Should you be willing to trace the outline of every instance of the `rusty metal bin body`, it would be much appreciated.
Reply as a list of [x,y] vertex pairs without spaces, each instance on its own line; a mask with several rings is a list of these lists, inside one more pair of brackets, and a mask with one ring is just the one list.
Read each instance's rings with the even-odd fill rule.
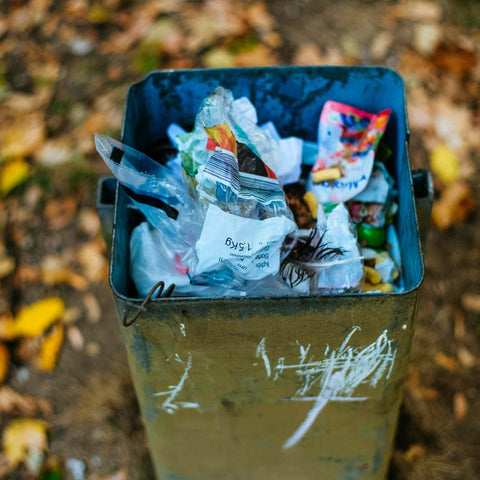
[[[381,294],[246,298],[166,298],[151,302],[134,325],[122,329],[131,371],[148,436],[150,449],[158,480],[243,480],[384,479],[388,466],[409,355],[423,272],[423,266],[407,148],[408,136],[403,83],[397,73],[384,68],[350,67],[286,67],[276,68],[155,72],[129,90],[122,141],[145,152],[164,139],[169,122],[191,126],[201,100],[219,84],[233,90],[235,96],[248,95],[257,108],[260,121],[273,120],[282,136],[295,135],[315,141],[318,118],[324,102],[330,98],[372,111],[391,108],[393,113],[384,138],[395,154],[389,168],[397,179],[400,199],[396,224],[403,261],[403,276],[406,288],[403,293]],[[121,187],[117,188],[110,279],[120,319],[141,304],[128,273],[130,233],[141,217]]]

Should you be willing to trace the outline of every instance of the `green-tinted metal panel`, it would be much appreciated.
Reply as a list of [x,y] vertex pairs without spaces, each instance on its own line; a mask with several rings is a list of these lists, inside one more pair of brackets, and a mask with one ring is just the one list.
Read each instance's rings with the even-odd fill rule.
[[[232,89],[235,95],[249,95],[258,109],[261,120],[274,120],[282,135],[296,134],[312,141],[323,103],[330,98],[373,111],[392,107],[392,117],[384,138],[395,153],[390,169],[399,186],[399,211],[396,224],[400,242],[406,291],[399,294],[304,296],[292,298],[180,298],[160,299],[150,303],[132,328],[122,328],[132,374],[149,440],[158,480],[273,479],[384,479],[390,456],[406,370],[423,271],[407,146],[408,133],[402,80],[389,69],[353,67],[284,67],[280,68],[155,72],[129,90],[123,136],[124,142],[146,151],[164,138],[167,125],[173,120],[188,127],[202,98],[220,84]],[[121,187],[117,191],[110,279],[120,318],[135,311],[141,302],[128,273],[130,231],[141,219]]]

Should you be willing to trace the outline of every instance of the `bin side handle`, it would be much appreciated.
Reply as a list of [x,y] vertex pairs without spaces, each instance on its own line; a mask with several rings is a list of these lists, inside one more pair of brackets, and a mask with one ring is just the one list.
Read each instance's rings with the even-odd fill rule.
[[[135,304],[128,301],[126,306],[136,308],[137,310],[131,318],[128,318],[129,310],[127,309],[124,314],[122,321],[124,327],[128,327],[134,324],[138,319],[143,312],[146,311],[146,306],[151,302],[153,298],[167,298],[171,296],[175,287],[175,284],[170,284],[164,293],[165,285],[165,281],[159,281],[152,287],[148,294],[140,305]],[[154,296],[154,292],[159,288],[158,293]]]
[[413,186],[416,206],[419,229],[420,238],[423,249],[424,248],[427,236],[430,228],[433,199],[434,193],[432,177],[430,172],[425,169],[417,169],[412,171]]

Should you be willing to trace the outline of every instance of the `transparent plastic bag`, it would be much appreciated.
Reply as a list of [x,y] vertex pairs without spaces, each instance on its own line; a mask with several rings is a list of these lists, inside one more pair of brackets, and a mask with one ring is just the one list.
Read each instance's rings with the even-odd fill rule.
[[352,293],[361,291],[364,279],[363,257],[355,235],[355,231],[344,203],[327,205],[324,212],[324,206],[320,204],[318,208],[317,228],[311,232],[308,238],[300,240],[290,256],[282,264],[281,273],[283,278],[289,283],[291,287],[302,293],[316,294],[321,293]]
[[96,134],[95,141],[97,150],[120,184],[124,186],[127,192],[134,202],[153,226],[163,232],[166,245],[169,249],[178,252],[183,255],[189,250],[199,236],[203,222],[203,211],[189,194],[185,191],[185,186],[180,183],[177,175],[168,168],[158,163],[139,151],[108,137]]

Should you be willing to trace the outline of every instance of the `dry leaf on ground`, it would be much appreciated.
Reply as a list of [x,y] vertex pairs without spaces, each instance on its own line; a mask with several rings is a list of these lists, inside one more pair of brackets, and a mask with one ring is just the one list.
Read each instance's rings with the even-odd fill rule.
[[389,31],[381,31],[374,37],[370,47],[370,53],[373,58],[378,61],[384,59],[388,54],[393,44],[394,40],[393,34]]
[[15,268],[15,261],[12,257],[2,256],[0,259],[0,280],[4,278],[10,274]]
[[21,158],[35,153],[43,143],[45,136],[45,122],[42,114],[33,114],[28,116],[24,115],[19,116],[11,125],[0,134],[0,159],[4,158]]
[[47,400],[20,393],[7,386],[0,387],[0,413],[17,414],[27,416],[32,416],[41,413],[45,415],[48,415],[52,413],[52,406]]
[[83,269],[83,272],[87,279],[92,282],[101,282],[106,280],[108,276],[108,263],[103,253],[104,247],[103,241],[94,240],[81,246],[78,250],[77,255],[77,259]]
[[8,371],[10,360],[10,354],[7,348],[4,344],[0,343],[0,385],[4,381]]
[[466,348],[462,346],[458,348],[457,355],[460,362],[465,368],[470,368],[476,365],[477,361],[476,357]]
[[404,1],[388,8],[388,14],[396,19],[402,19],[416,21],[426,21],[437,22],[440,20],[442,13],[442,9],[440,5],[432,1],[424,1],[410,0],[408,1]]
[[63,300],[56,297],[49,297],[23,308],[16,317],[15,330],[17,336],[28,337],[34,337],[42,334],[56,321],[63,315],[65,308]]
[[18,419],[10,422],[5,429],[3,433],[3,446],[5,454],[11,467],[15,467],[22,462],[28,462],[32,457],[36,456],[40,453],[46,452],[48,448],[47,433],[47,425],[45,421],[37,419]]
[[64,329],[63,325],[59,324],[53,327],[51,332],[44,337],[38,356],[35,361],[35,363],[41,370],[50,371],[54,369],[63,341],[64,333]]
[[423,55],[429,55],[433,53],[441,43],[443,33],[441,28],[438,24],[428,23],[422,23],[414,26],[413,45],[417,51]]
[[480,313],[480,294],[469,293],[465,293],[467,294],[462,295],[461,301],[464,309],[470,312],[476,313]]
[[458,179],[459,173],[459,165],[458,158],[455,152],[446,145],[443,144],[436,147],[432,152],[430,158],[430,164],[433,174],[445,184],[451,183]]
[[50,200],[45,207],[43,214],[45,219],[47,220],[51,229],[55,230],[59,230],[70,224],[77,209],[78,201],[74,198],[68,198],[60,200]]
[[42,259],[41,268],[42,281],[47,285],[66,284],[78,290],[87,290],[89,283],[85,278],[74,272],[69,268],[65,259],[61,255],[55,256],[47,256]]
[[15,358],[19,361],[25,363],[32,362],[38,355],[43,340],[41,336],[30,338],[22,338],[19,340],[15,350]]
[[458,370],[460,366],[456,359],[441,352],[440,352],[435,355],[435,362],[443,368],[451,372],[454,372]]
[[462,223],[466,218],[475,208],[475,200],[469,186],[463,182],[457,181],[447,186],[443,192],[440,199],[434,203],[432,211],[432,219],[434,223],[439,229],[443,230],[448,228],[455,224]]
[[84,208],[79,211],[78,217],[78,227],[80,231],[90,236],[90,237],[94,237],[99,234],[100,230],[100,223],[98,215],[94,209]]
[[235,54],[235,66],[240,67],[245,67],[268,66],[278,65],[278,59],[276,55],[270,48],[265,45],[259,44],[251,50],[246,52]]
[[83,298],[83,303],[86,311],[87,319],[92,323],[96,323],[100,320],[101,316],[101,309],[97,299],[92,293],[86,293]]
[[9,194],[13,189],[26,181],[29,177],[29,164],[21,159],[15,159],[10,161],[3,166],[0,171],[0,192],[3,197]]
[[454,394],[453,402],[454,406],[454,415],[456,420],[459,421],[465,418],[469,408],[467,398],[462,392],[458,392]]
[[71,345],[74,350],[79,351],[83,350],[84,344],[85,342],[84,337],[82,333],[79,328],[73,325],[67,327],[67,337]]
[[405,451],[404,457],[407,462],[412,463],[423,458],[425,455],[425,448],[421,445],[417,444],[413,444],[415,445],[410,446],[406,452]]

